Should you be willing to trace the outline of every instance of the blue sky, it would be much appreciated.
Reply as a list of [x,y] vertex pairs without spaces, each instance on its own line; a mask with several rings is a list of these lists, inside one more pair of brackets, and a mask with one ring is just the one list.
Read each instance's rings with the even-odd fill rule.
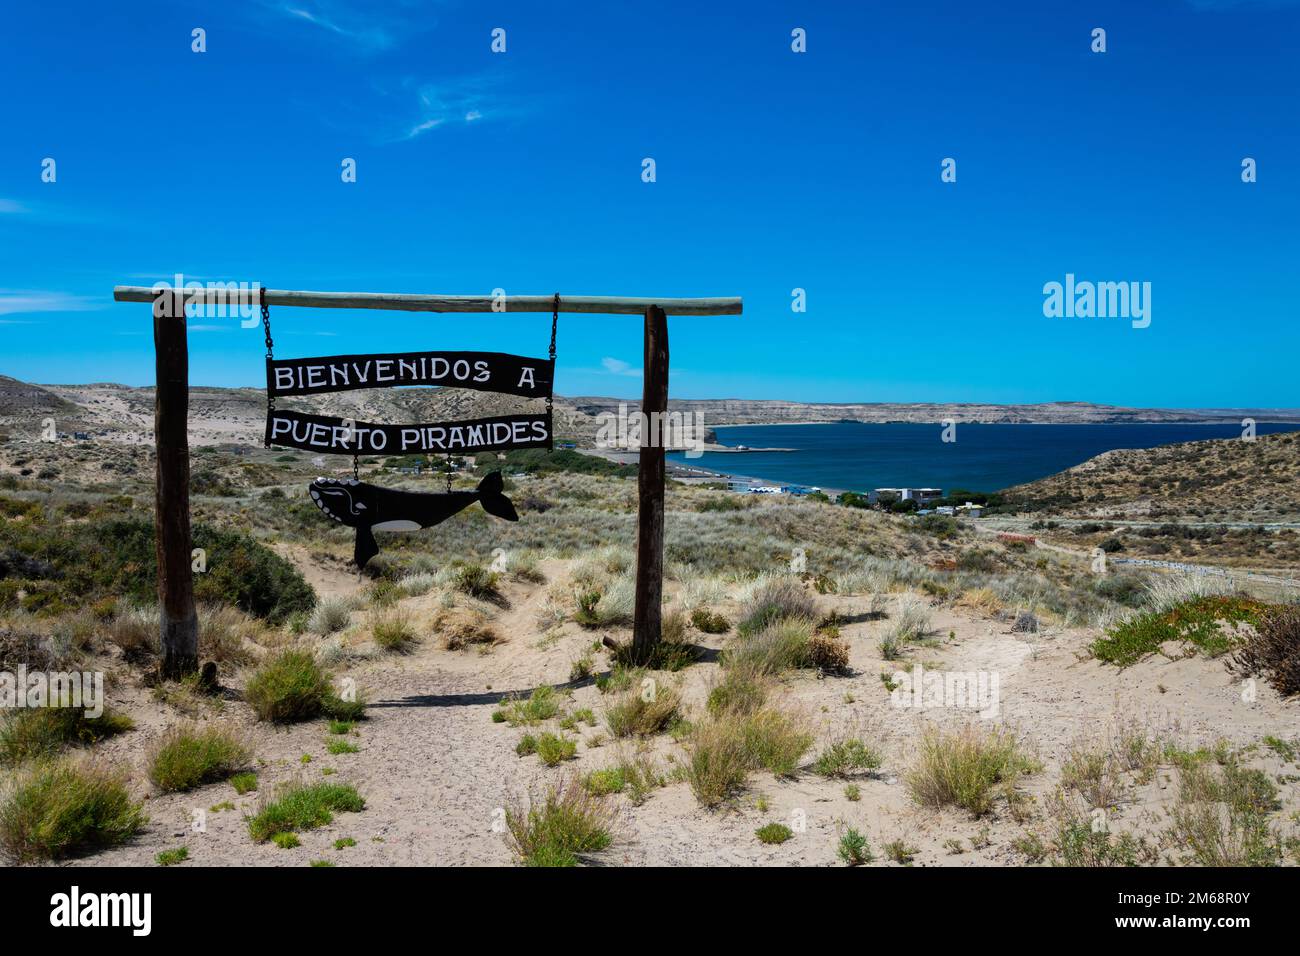
[[[305,289],[412,292],[744,296],[744,317],[671,318],[672,395],[826,401],[1086,401],[1149,406],[1295,406],[1300,272],[1300,2],[1172,0],[1114,3],[509,3],[272,0],[215,4],[49,2],[8,6],[0,39],[0,75],[6,95],[0,134],[0,373],[36,382],[153,381],[149,306],[112,303],[113,284],[149,284],[173,275]],[[476,347],[544,354],[548,317],[444,315],[273,310],[278,355]],[[640,328],[636,318],[561,316],[557,390],[566,395],[639,395]],[[1043,317],[1043,283],[1078,279],[1151,282],[1153,322]],[[190,379],[197,384],[261,384],[261,334],[230,320],[194,324]],[[1258,161],[1258,183],[1241,182],[1242,158]],[[1090,52],[1092,28],[1107,30],[1107,53]],[[957,183],[939,181],[944,157],[957,159]],[[790,311],[793,288],[807,289],[807,313]],[[357,183],[341,182],[342,158],[357,160]],[[791,52],[793,28],[807,30],[807,53]],[[207,52],[191,52],[192,28],[206,29]],[[506,29],[506,53],[491,53],[491,30]],[[57,160],[57,182],[41,182],[43,158]],[[657,182],[641,182],[642,158],[655,159]]]

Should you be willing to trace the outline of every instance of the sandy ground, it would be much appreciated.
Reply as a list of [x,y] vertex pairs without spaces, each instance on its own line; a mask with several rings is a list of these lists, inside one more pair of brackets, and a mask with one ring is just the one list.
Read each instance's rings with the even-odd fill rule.
[[[820,602],[849,619],[841,633],[850,646],[853,677],[791,678],[783,693],[819,730],[819,742],[849,731],[881,747],[886,759],[880,771],[857,778],[862,799],[849,802],[843,784],[803,772],[793,781],[755,774],[751,790],[723,810],[703,810],[685,782],[670,783],[637,807],[620,794],[619,840],[589,862],[611,865],[837,865],[837,840],[847,825],[861,830],[875,847],[899,838],[918,848],[914,865],[979,865],[1024,863],[1010,842],[1030,830],[1049,835],[1041,803],[1059,780],[1059,763],[1072,743],[1119,721],[1137,721],[1192,744],[1224,737],[1241,746],[1270,734],[1293,738],[1300,727],[1300,701],[1284,702],[1262,683],[1250,704],[1220,660],[1154,658],[1120,673],[1083,657],[1092,632],[1054,630],[1014,635],[1005,622],[935,609],[935,646],[914,651],[914,659],[944,670],[997,672],[1000,679],[1000,723],[1021,733],[1046,765],[1022,787],[1040,802],[1031,819],[1017,823],[1003,808],[977,821],[964,812],[918,809],[902,781],[921,732],[930,722],[952,727],[982,719],[969,710],[895,708],[879,673],[904,667],[882,661],[875,646],[884,623],[862,614],[863,599],[826,596]],[[143,688],[127,688],[121,704],[137,720],[138,730],[100,744],[96,751],[130,770],[134,789],[147,800],[148,826],[134,843],[73,864],[150,865],[159,851],[185,845],[192,865],[300,865],[325,857],[340,865],[509,864],[514,861],[499,824],[506,803],[566,773],[587,771],[615,763],[619,743],[592,744],[605,728],[581,727],[577,758],[554,770],[513,751],[523,731],[490,721],[503,693],[527,693],[540,684],[566,684],[571,663],[602,633],[566,624],[557,639],[540,641],[534,621],[547,586],[510,583],[497,625],[507,640],[486,652],[445,650],[430,636],[407,655],[378,654],[340,666],[336,676],[354,678],[373,704],[355,732],[359,754],[328,755],[324,721],[279,728],[256,723],[236,693],[242,676],[225,678],[235,689],[213,718],[245,728],[260,760],[261,793],[292,777],[353,783],[368,802],[364,812],[338,814],[331,825],[301,834],[302,847],[287,850],[251,842],[243,818],[256,809],[258,794],[237,797],[229,783],[210,785],[188,794],[158,795],[145,781],[144,762],[148,744],[178,715]],[[1161,826],[1175,789],[1164,772],[1134,791],[1115,816],[1145,833]],[[678,674],[687,708],[700,707],[718,665],[706,661]],[[325,595],[357,588],[354,575],[313,567],[302,553],[292,554]],[[755,828],[773,820],[791,825],[796,836],[781,846],[764,846],[754,837]],[[575,707],[591,707],[600,718],[606,701],[589,680],[567,690]],[[1298,773],[1262,747],[1252,763],[1276,774]],[[683,750],[663,736],[652,745],[667,769]],[[402,602],[419,621],[432,613],[433,594]],[[1286,816],[1295,810],[1300,795],[1294,780],[1280,787]],[[353,837],[358,845],[335,851],[338,837]],[[545,566],[551,580],[565,572],[556,561]],[[725,636],[700,638],[705,646],[723,647]],[[961,839],[966,852],[953,854],[944,842]],[[202,833],[191,826],[198,813],[206,819]],[[228,800],[235,810],[209,809]]]

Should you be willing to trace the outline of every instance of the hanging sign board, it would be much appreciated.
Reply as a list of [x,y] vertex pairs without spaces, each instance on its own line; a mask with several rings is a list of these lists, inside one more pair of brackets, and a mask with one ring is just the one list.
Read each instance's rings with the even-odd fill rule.
[[268,413],[265,437],[266,443],[322,453],[399,455],[413,453],[456,454],[552,447],[552,413],[518,414],[431,424],[376,424],[326,416],[309,415],[275,408]]
[[361,389],[403,386],[446,386],[496,392],[530,398],[549,397],[552,393],[555,361],[494,352],[435,351],[382,354],[333,356],[266,360],[267,390],[271,397],[316,394]]

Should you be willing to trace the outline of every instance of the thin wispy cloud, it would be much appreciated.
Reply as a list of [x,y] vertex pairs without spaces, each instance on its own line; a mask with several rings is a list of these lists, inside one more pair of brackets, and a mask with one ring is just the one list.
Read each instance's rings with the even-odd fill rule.
[[262,6],[275,16],[303,24],[305,28],[338,40],[356,52],[373,53],[388,50],[413,34],[431,28],[435,23],[427,8],[407,2],[353,2],[349,0],[263,0]]
[[[489,115],[500,116],[513,110],[513,106],[497,90],[499,79],[482,77],[461,77],[433,83],[420,84],[416,92],[419,118],[409,126],[404,139],[414,139],[432,130],[451,124],[466,125],[484,120]],[[413,82],[409,80],[403,84],[409,86]]]
[[0,315],[14,315],[53,312],[89,311],[106,308],[108,303],[95,297],[75,295],[60,292],[0,289]]
[[641,377],[643,373],[641,368],[634,368],[628,363],[622,360],[611,357],[603,357],[601,363],[604,371],[610,374],[629,377]]
[[21,204],[12,200],[0,198],[0,214],[23,214],[29,210]]

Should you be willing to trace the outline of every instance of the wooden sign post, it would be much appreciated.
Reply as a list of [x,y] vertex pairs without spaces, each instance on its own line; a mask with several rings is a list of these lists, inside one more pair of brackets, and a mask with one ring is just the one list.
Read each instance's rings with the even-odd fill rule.
[[162,660],[160,670],[162,678],[175,679],[198,670],[197,618],[193,590],[189,488],[190,475],[187,428],[188,398],[188,358],[186,321],[183,296],[163,291],[154,300],[154,336],[156,359],[155,416],[156,467],[156,496],[155,529]]
[[644,416],[638,467],[638,510],[634,623],[631,656],[635,663],[650,663],[661,636],[663,545],[666,467],[665,462],[663,415],[667,410],[669,359],[666,315],[661,307],[653,306],[646,310],[643,349],[643,393],[641,410]]
[[[646,423],[659,426],[644,430],[639,451],[637,561],[632,656],[639,662],[649,662],[661,638],[665,466],[662,423],[668,396],[668,356],[667,315],[735,315],[743,312],[741,298],[633,298],[602,296],[466,296],[261,290],[261,300],[268,306],[472,313],[521,312],[638,315],[645,317],[643,407]],[[155,303],[156,391],[155,424],[157,454],[156,530],[164,676],[172,677],[197,670],[197,630],[192,581],[187,427],[188,373],[184,304],[225,308],[233,304],[256,306],[258,301],[241,302],[228,288],[157,290],[146,287],[119,286],[114,289],[114,301]]]

